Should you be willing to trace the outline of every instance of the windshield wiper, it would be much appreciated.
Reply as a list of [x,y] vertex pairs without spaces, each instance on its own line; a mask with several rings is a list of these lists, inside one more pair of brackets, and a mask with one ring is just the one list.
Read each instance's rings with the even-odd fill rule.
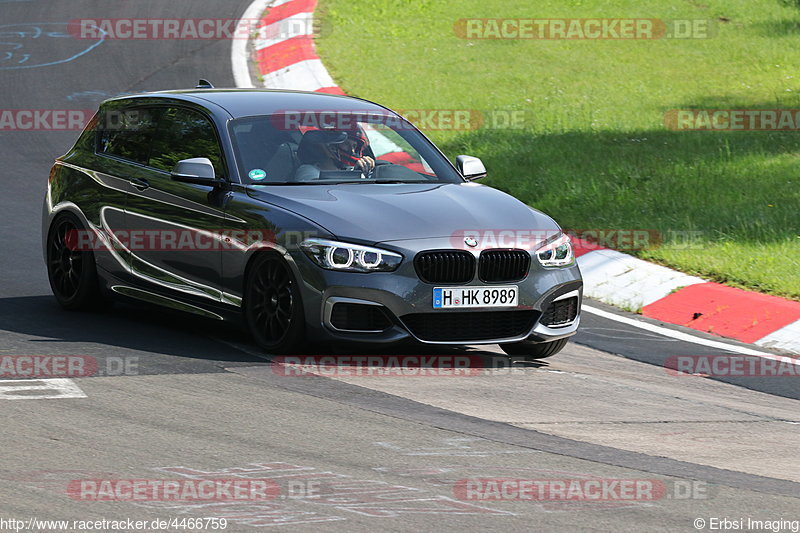
[[431,183],[440,183],[427,180],[393,180],[389,179],[385,180],[379,179],[363,179],[361,180],[340,182],[346,184],[356,183],[387,184],[408,184]]
[[276,182],[252,183],[248,185],[265,186],[269,186],[276,185],[280,186],[285,185],[289,186],[294,185],[314,185],[320,183],[316,181],[279,181]]
[[296,181],[281,181],[273,182],[253,183],[248,185],[263,186],[270,186],[274,185],[281,186],[304,185],[330,185],[353,184],[365,183],[376,184],[431,184],[444,183],[439,181],[421,180],[396,180],[362,179],[356,180],[318,180]]

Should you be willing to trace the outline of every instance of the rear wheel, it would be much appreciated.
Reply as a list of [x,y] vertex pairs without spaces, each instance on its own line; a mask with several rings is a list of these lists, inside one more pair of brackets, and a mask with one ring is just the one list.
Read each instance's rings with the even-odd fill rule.
[[522,357],[527,360],[536,360],[550,357],[558,353],[565,347],[568,342],[568,338],[542,343],[536,343],[524,341],[522,342],[500,345],[501,349],[508,355],[513,356]]
[[100,308],[107,304],[100,287],[93,252],[86,250],[79,250],[77,245],[79,232],[85,230],[78,217],[70,213],[65,213],[57,216],[49,229],[46,245],[47,266],[49,282],[53,293],[60,305],[69,310],[88,310]]
[[295,353],[301,347],[305,328],[302,304],[298,285],[287,263],[279,256],[272,254],[263,254],[255,259],[249,271],[245,286],[244,312],[247,325],[257,344],[269,353]]

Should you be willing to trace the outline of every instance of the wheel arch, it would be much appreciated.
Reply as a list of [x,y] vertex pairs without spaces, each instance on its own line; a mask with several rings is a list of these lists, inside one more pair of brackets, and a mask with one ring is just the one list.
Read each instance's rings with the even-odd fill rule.
[[41,237],[43,259],[47,261],[47,242],[55,221],[60,217],[66,214],[70,214],[78,218],[81,224],[86,228],[90,227],[88,219],[78,205],[70,201],[64,201],[54,206],[47,206],[43,213]]

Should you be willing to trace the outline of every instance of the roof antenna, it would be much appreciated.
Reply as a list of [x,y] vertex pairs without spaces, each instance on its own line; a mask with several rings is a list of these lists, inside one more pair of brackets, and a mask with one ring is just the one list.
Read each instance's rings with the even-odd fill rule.
[[198,89],[210,89],[215,87],[208,81],[209,80],[204,79],[200,79],[197,86],[195,87]]

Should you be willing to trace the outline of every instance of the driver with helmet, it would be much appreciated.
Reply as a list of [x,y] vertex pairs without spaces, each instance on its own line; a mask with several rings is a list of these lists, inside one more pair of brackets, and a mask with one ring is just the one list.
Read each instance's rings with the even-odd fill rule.
[[366,176],[375,168],[375,160],[364,153],[369,145],[369,140],[363,128],[359,123],[352,128],[345,130],[324,130],[316,129],[305,132],[298,147],[297,154],[301,164],[295,173],[295,178],[298,182],[318,179],[321,171],[352,170],[359,171]]

